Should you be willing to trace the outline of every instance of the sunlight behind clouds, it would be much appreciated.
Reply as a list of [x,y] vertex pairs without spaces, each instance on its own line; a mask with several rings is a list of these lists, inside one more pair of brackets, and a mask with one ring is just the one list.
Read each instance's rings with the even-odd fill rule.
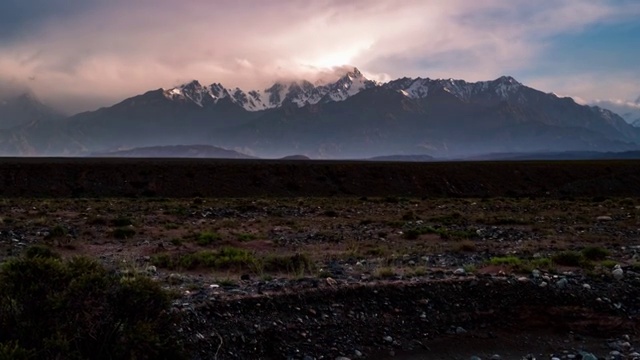
[[[41,9],[29,20],[26,4],[22,15],[26,20],[0,35],[0,85],[10,82],[30,87],[42,98],[72,111],[83,110],[106,105],[145,91],[197,79],[203,83],[221,82],[225,87],[264,88],[277,79],[302,77],[312,79],[317,71],[331,72],[333,68],[345,65],[355,66],[376,80],[408,76],[459,78],[471,81],[493,79],[505,74],[512,75],[524,82],[554,84],[550,91],[569,94],[576,88],[562,85],[566,73],[578,78],[570,64],[559,64],[557,80],[542,80],[551,76],[537,70],[542,63],[554,67],[550,46],[561,34],[580,34],[588,28],[631,21],[640,17],[640,3],[629,1],[599,1],[567,0],[542,2],[489,0],[474,2],[460,0],[442,1],[410,0],[400,3],[381,0],[360,0],[348,1],[328,0],[305,3],[294,1],[189,1],[179,2],[164,0],[131,2],[122,0],[107,2],[59,2],[62,9],[47,13]],[[629,81],[616,75],[634,70],[615,69],[610,76],[618,76],[619,82],[609,81],[608,92],[615,98],[635,98],[637,94],[629,94]],[[602,95],[583,92],[579,95],[589,100]],[[9,16],[0,4],[0,21]]]

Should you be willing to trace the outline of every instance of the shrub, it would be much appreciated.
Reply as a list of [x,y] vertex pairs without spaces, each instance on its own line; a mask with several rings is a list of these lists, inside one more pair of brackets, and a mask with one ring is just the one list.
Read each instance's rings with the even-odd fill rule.
[[216,251],[206,250],[175,256],[171,256],[167,254],[160,254],[152,257],[152,264],[162,268],[192,270],[198,268],[209,268],[219,270],[231,269],[238,270],[249,269],[257,260],[253,254],[247,250],[231,247],[226,247]]
[[552,256],[552,260],[554,264],[565,266],[572,266],[579,267],[585,264],[586,260],[582,253],[574,251],[564,251],[557,253]]
[[600,265],[603,267],[611,269],[615,267],[618,263],[617,261],[613,260],[604,260],[600,262]]
[[591,247],[587,247],[582,250],[582,254],[586,259],[594,261],[602,260],[606,258],[606,257],[610,255],[610,253],[606,248],[595,246],[589,246]]
[[396,275],[395,271],[390,267],[384,267],[376,270],[374,275],[376,278],[383,279],[387,279],[395,277]]
[[25,252],[25,257],[30,258],[34,258],[38,257],[43,258],[59,258],[60,256],[48,247],[40,245],[33,245],[35,246],[30,246]]
[[476,251],[476,243],[470,240],[465,240],[456,244],[453,249],[456,252],[472,252]]
[[35,351],[29,351],[21,347],[15,342],[8,342],[6,343],[0,343],[0,360],[26,360],[35,358]]
[[67,230],[61,225],[55,225],[50,231],[47,237],[48,238],[56,238],[63,237],[67,234]]
[[530,261],[531,266],[535,268],[542,269],[546,269],[548,270],[552,268],[553,264],[552,260],[549,258],[537,258]]
[[298,275],[302,275],[305,273],[313,272],[315,268],[315,264],[307,254],[297,254],[293,255],[271,256],[264,259],[264,270],[274,272],[287,272],[294,273]]
[[248,233],[240,233],[242,234],[237,234],[237,240],[243,242],[255,240],[258,237],[254,234]]
[[513,256],[508,256],[504,257],[494,257],[489,260],[489,264],[499,266],[505,265],[514,266],[521,265],[522,261],[520,258]]
[[418,239],[420,235],[422,235],[421,231],[420,231],[417,229],[411,229],[404,231],[402,235],[403,238],[409,240],[413,240]]
[[219,241],[222,239],[221,235],[215,232],[205,231],[201,233],[200,233],[197,238],[196,243],[201,246],[206,246]]
[[145,277],[130,277],[125,280],[113,272],[108,271],[95,261],[83,257],[65,261],[53,256],[38,256],[43,252],[33,250],[34,256],[11,259],[0,266],[0,359],[29,358],[31,354],[37,354],[36,358],[53,359],[162,359],[185,358],[172,324],[179,320],[169,313],[170,299],[158,284]]
[[413,211],[409,211],[402,215],[402,220],[407,221],[409,221],[418,220],[418,216]]
[[128,227],[123,227],[117,228],[112,231],[112,235],[114,238],[121,239],[127,239],[133,237],[136,233],[135,229],[131,227],[127,226]]

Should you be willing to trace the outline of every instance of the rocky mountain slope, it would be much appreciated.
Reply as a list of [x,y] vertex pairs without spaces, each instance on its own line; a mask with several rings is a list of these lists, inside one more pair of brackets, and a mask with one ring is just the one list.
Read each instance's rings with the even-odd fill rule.
[[640,149],[640,131],[609,110],[576,104],[571,98],[562,98],[530,88],[507,76],[490,81],[472,82],[450,79],[402,78],[382,84],[369,80],[355,67],[333,82],[313,84],[307,81],[278,82],[266,89],[250,91],[226,88],[218,83],[203,85],[195,81],[173,88],[153,90],[125,100],[115,105],[44,124],[24,124],[10,129],[0,130],[0,153],[14,155],[39,155],[103,153],[140,147],[178,145],[207,144],[265,157],[281,157],[294,153],[316,158],[365,158],[389,155],[429,155],[437,157],[470,156],[485,153],[509,152],[574,151],[630,151]]
[[0,130],[8,129],[29,124],[36,121],[51,120],[62,118],[61,114],[40,102],[32,93],[25,93],[18,96],[12,96],[0,101]]
[[634,101],[622,101],[618,100],[614,101],[608,100],[601,100],[595,101],[592,105],[598,106],[612,111],[619,115],[626,121],[636,127],[640,127],[640,96]]

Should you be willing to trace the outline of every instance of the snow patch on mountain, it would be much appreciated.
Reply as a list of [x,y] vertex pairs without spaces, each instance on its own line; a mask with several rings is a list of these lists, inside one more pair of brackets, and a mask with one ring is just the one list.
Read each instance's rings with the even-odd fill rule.
[[[469,101],[474,96],[480,94],[493,94],[503,100],[511,98],[522,85],[512,77],[508,76],[504,76],[492,81],[468,82],[461,80],[452,79],[408,78],[404,78],[392,81],[383,85],[404,95],[410,98],[416,99],[425,98],[432,92],[439,89],[449,93],[463,101]],[[524,98],[518,98],[519,101]]]
[[257,111],[277,108],[287,104],[292,104],[298,107],[325,102],[343,101],[365,89],[377,86],[377,83],[366,78],[358,69],[354,67],[353,71],[349,71],[335,82],[326,84],[313,84],[307,81],[277,82],[270,87],[261,91],[253,90],[246,92],[238,88],[232,89],[225,88],[219,83],[204,87],[196,80],[164,91],[165,97],[172,100],[178,100],[189,101],[201,107],[206,106],[207,102],[212,101],[215,105],[220,99],[227,98],[249,111]]

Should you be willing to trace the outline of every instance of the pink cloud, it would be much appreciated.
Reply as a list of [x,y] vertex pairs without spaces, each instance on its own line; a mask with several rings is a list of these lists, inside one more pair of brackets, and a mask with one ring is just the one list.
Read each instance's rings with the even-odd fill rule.
[[43,98],[73,111],[91,109],[99,105],[108,105],[123,98],[148,90],[197,79],[204,83],[221,82],[227,87],[258,88],[267,86],[275,79],[299,77],[313,79],[331,74],[336,66],[355,65],[373,78],[380,80],[401,76],[455,77],[470,80],[487,79],[528,67],[546,45],[546,38],[555,34],[580,30],[591,24],[640,14],[640,6],[615,7],[604,2],[588,2],[577,0],[546,2],[483,0],[479,1],[405,1],[401,3],[379,0],[337,1],[182,1],[150,0],[133,2],[114,0],[86,10],[69,18],[51,18],[39,24],[17,41],[0,46],[0,79],[14,78],[30,87]]

